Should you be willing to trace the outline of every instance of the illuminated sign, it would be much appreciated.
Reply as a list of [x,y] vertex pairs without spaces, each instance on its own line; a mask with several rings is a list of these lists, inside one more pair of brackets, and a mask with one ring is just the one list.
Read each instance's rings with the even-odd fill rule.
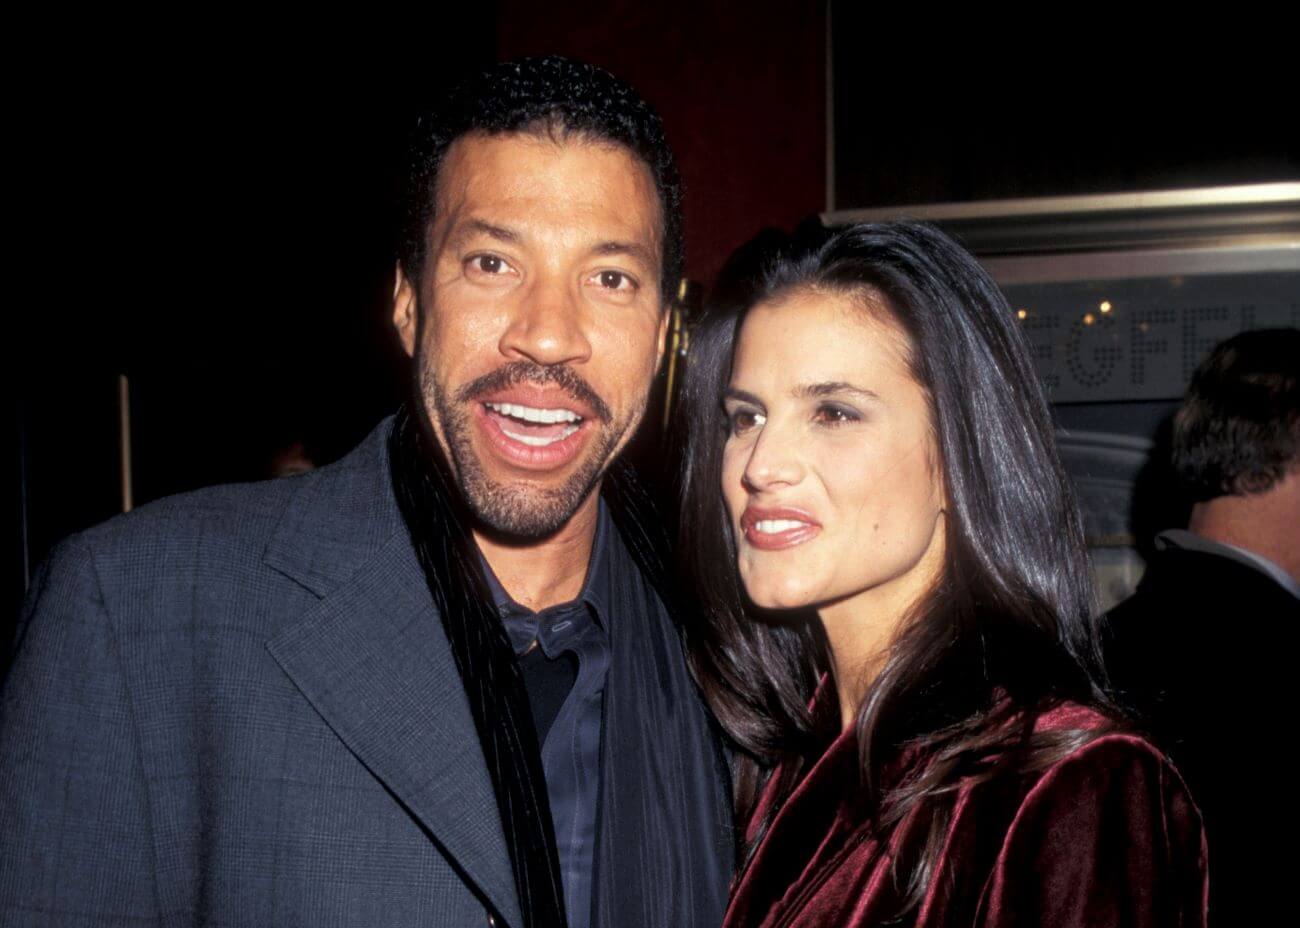
[[1194,368],[1215,344],[1243,330],[1300,326],[1300,272],[1265,273],[1040,283],[1003,287],[1030,345],[1035,361],[1053,402],[1173,399],[1182,396]]

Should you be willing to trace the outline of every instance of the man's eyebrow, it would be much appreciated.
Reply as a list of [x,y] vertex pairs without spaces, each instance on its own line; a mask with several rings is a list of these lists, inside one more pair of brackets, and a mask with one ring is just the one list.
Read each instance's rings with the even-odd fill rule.
[[591,254],[599,256],[613,256],[626,255],[648,267],[654,268],[657,263],[656,256],[645,246],[635,242],[612,240],[599,243],[591,249]]
[[830,381],[795,385],[791,392],[793,396],[805,398],[817,398],[846,393],[860,396],[867,399],[878,400],[878,395],[873,391],[842,381]]
[[459,224],[455,229],[452,235],[453,239],[459,242],[477,235],[483,235],[498,241],[509,244],[517,244],[522,237],[516,231],[475,218],[470,218]]

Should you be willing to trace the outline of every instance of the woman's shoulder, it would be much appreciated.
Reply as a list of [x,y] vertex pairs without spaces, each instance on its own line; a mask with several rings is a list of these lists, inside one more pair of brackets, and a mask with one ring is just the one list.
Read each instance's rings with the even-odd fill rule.
[[1034,735],[1055,744],[1047,759],[1029,775],[996,859],[984,900],[987,924],[1021,924],[1008,914],[1031,912],[1045,924],[1099,924],[1120,916],[1134,924],[1162,923],[1162,918],[1177,913],[1193,926],[1204,917],[1207,859],[1201,815],[1172,763],[1154,744],[1100,711],[1067,702],[1041,713],[1035,720]]
[[1147,796],[1188,805],[1187,813],[1199,823],[1199,815],[1181,777],[1166,754],[1155,744],[1130,726],[1126,721],[1085,705],[1064,701],[1041,712],[1034,718],[1033,731],[1046,760],[1036,765],[1025,803],[1041,801],[1043,795],[1076,794],[1100,797],[1106,792],[1131,788],[1139,781],[1150,784],[1155,791]]
[[1035,714],[1032,731],[1037,740],[1058,743],[1053,762],[1040,768],[1045,776],[1063,767],[1102,763],[1111,768],[1118,762],[1129,765],[1164,769],[1181,783],[1181,779],[1166,754],[1122,717],[1110,715],[1096,708],[1068,701],[1056,704]]
[[1035,716],[1034,725],[1035,732],[1076,730],[1081,731],[1103,731],[1122,727],[1122,723],[1092,707],[1069,701],[1063,701],[1055,704],[1041,711]]

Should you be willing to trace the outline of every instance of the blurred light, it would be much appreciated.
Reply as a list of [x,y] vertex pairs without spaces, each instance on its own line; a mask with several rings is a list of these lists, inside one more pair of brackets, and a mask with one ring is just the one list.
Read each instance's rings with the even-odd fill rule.
[[1022,320],[1026,319],[1028,315],[1028,311],[1023,308],[1018,310],[1016,314],[1018,319]]
[[1145,322],[1141,322],[1138,327],[1141,332],[1145,333],[1149,331],[1150,327],[1149,323]]
[[1099,307],[1101,313],[1105,314],[1111,312],[1112,308],[1112,304],[1108,301],[1102,301]]
[[1090,326],[1094,324],[1097,318],[1090,312],[1084,315],[1082,319],[1085,326]]

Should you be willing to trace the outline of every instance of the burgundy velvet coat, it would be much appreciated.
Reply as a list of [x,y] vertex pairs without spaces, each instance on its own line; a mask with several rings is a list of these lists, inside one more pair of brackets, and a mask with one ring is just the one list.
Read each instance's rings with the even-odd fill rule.
[[[1151,743],[1129,734],[1105,733],[1044,770],[960,789],[935,875],[922,906],[903,922],[920,926],[946,926],[1082,928],[1086,926],[1204,926],[1206,921],[1207,855],[1200,815],[1175,769]],[[874,926],[883,924],[898,908],[889,855],[909,831],[927,824],[914,815],[903,820],[883,842],[855,810],[852,798],[858,784],[856,739],[851,732],[839,736],[796,788],[777,815],[748,867],[737,877],[725,922],[726,926]],[[1102,729],[1106,720],[1090,710],[1066,704],[1041,715],[1037,730]],[[760,801],[760,811],[773,800],[769,789]]]

